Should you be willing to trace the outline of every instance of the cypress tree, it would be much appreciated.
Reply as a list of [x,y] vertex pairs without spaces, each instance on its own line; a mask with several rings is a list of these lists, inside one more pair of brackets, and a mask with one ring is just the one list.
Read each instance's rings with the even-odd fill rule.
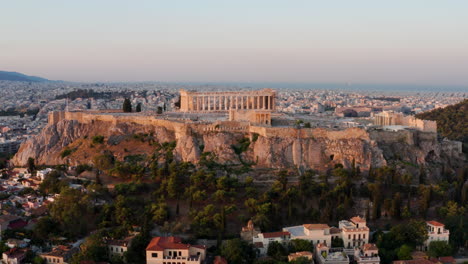
[[132,112],[132,106],[130,100],[127,98],[125,98],[123,105],[123,112]]

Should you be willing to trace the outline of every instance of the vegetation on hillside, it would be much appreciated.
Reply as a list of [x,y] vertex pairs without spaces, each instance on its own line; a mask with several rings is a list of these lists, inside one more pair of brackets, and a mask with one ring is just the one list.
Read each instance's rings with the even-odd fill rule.
[[421,119],[437,121],[437,125],[438,133],[442,136],[452,140],[457,140],[468,144],[468,99],[465,100],[457,104],[448,106],[444,108],[435,109],[431,111],[422,113],[416,115],[416,117]]
[[[433,245],[431,254],[438,255],[467,245],[468,223],[465,205],[468,201],[467,172],[460,169],[456,175],[450,175],[436,184],[429,184],[422,175],[402,174],[394,167],[371,168],[368,175],[363,174],[354,161],[348,170],[339,164],[325,173],[319,173],[309,170],[299,175],[295,169],[272,172],[272,183],[268,185],[256,184],[253,177],[239,178],[242,174],[251,169],[252,164],[244,163],[237,165],[219,163],[215,154],[204,151],[198,165],[176,161],[174,154],[177,141],[157,142],[153,134],[140,133],[128,138],[129,142],[141,142],[153,150],[151,155],[131,153],[120,157],[106,148],[91,158],[93,164],[83,164],[77,167],[77,173],[96,174],[94,183],[81,182],[87,189],[86,194],[70,188],[59,170],[49,174],[39,188],[40,194],[60,194],[55,202],[50,205],[50,214],[39,221],[34,240],[44,241],[63,236],[71,240],[86,236],[92,230],[94,235],[87,238],[84,250],[73,259],[72,264],[84,260],[119,262],[115,260],[109,260],[100,253],[104,244],[102,237],[120,239],[130,234],[137,226],[142,232],[123,259],[131,259],[133,263],[144,263],[144,249],[150,238],[148,234],[154,227],[162,234],[190,234],[190,239],[203,238],[216,239],[219,243],[214,252],[223,256],[231,263],[252,263],[253,249],[234,237],[238,236],[241,227],[250,219],[264,232],[281,230],[283,226],[299,225],[305,223],[326,223],[337,226],[338,221],[359,214],[367,219],[373,230],[377,231],[372,242],[377,243],[381,251],[382,263],[388,263],[396,259],[406,259],[410,251],[421,244],[426,235],[423,218],[441,218],[451,232],[450,247]],[[274,244],[268,251],[273,263],[284,263],[287,255],[295,250],[310,248],[311,244],[296,241],[287,246]],[[231,147],[240,158],[258,138],[254,136],[251,141],[247,138],[241,138]],[[110,190],[103,186],[100,179],[105,176],[118,178],[122,182]],[[343,246],[341,241],[333,241],[334,246]],[[94,141],[96,150],[104,145]],[[31,160],[30,171],[35,169],[34,160]],[[387,234],[379,230],[390,230]]]

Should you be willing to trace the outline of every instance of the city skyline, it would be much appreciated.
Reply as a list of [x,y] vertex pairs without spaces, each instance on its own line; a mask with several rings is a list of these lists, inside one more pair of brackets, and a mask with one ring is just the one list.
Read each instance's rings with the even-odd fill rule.
[[221,1],[174,2],[140,1],[138,5],[119,1],[61,3],[57,1],[25,2],[4,3],[0,15],[0,22],[5,28],[0,44],[0,69],[36,75],[55,80],[80,81],[90,82],[99,81],[231,82],[356,83],[455,85],[468,86],[468,48],[468,22],[464,13],[468,4],[461,1],[394,1],[386,3],[371,1],[336,2],[296,1],[292,4],[280,1],[233,2]]

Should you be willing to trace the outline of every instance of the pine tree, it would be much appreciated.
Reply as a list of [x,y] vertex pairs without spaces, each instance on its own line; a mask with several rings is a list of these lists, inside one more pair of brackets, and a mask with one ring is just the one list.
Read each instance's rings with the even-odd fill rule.
[[136,107],[136,112],[141,112],[142,111],[141,107],[141,103],[138,103]]
[[127,98],[125,98],[123,105],[123,112],[132,112],[132,106],[130,100]]

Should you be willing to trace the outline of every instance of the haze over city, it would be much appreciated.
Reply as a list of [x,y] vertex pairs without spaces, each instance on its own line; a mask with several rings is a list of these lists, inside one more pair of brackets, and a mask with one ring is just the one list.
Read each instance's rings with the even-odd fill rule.
[[47,0],[43,1],[4,1],[0,10],[1,37],[0,42],[0,69],[21,72],[57,80],[88,82],[98,81],[246,82],[347,83],[441,85],[455,85],[468,87],[468,21],[466,17],[468,2],[451,0],[447,1],[420,0],[416,1],[373,1],[369,0],[349,1],[140,1],[78,1],[68,2]]

